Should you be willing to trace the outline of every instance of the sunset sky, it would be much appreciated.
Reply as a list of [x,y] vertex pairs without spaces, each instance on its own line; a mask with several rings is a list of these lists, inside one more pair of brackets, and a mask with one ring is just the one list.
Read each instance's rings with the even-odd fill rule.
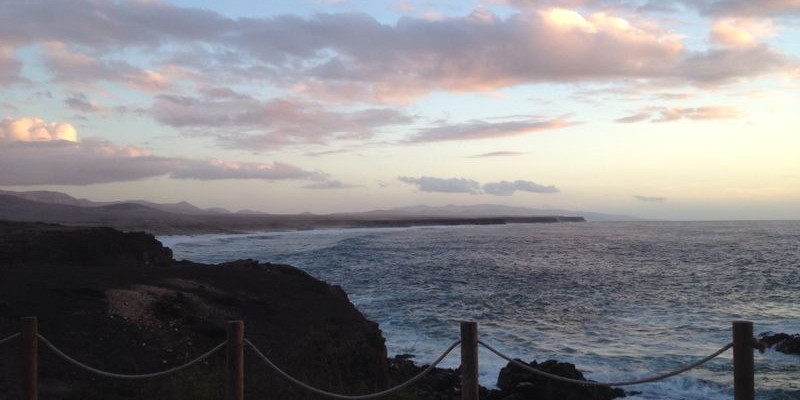
[[800,219],[800,0],[649,0],[323,1],[26,1],[0,1],[0,190],[54,190],[93,200],[143,199],[160,202],[188,201],[202,207],[248,208],[277,213],[360,211],[409,205],[491,204],[604,212],[660,219]]

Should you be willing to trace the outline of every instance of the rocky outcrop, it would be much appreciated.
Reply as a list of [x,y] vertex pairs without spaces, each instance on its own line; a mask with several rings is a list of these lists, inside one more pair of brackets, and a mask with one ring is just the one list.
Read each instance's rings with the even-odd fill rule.
[[154,236],[143,232],[122,232],[109,228],[96,227],[88,228],[69,228],[57,225],[33,223],[0,222],[0,263],[6,264],[15,263],[54,263],[70,265],[106,265],[121,266],[166,265],[172,263],[172,251],[155,240]]
[[[19,317],[34,315],[39,317],[40,332],[67,353],[94,367],[119,373],[140,373],[156,371],[184,363],[225,340],[225,322],[232,320],[244,320],[246,337],[288,373],[315,386],[340,393],[369,393],[389,386],[388,360],[381,330],[355,308],[341,288],[324,283],[291,266],[244,260],[217,265],[165,261],[167,253],[158,253],[162,259],[141,257],[142,253],[163,249],[149,234],[126,234],[108,229],[77,229],[49,226],[18,226],[15,232],[7,226],[0,244],[4,257],[0,263],[0,338],[19,330]],[[196,366],[169,377],[131,382],[100,378],[65,363],[45,348],[40,347],[40,392],[43,399],[217,399],[225,397],[225,351]],[[294,399],[313,398],[277,376],[247,350],[246,387],[248,398]],[[0,346],[0,399],[17,398],[17,346]],[[86,256],[80,251],[86,244],[92,249]],[[51,252],[44,256],[33,251]]]
[[795,354],[800,355],[800,334],[791,335],[784,333],[774,333],[768,332],[766,333],[762,333],[759,338],[760,343],[765,345],[766,347],[773,348],[777,351],[788,354]]
[[[499,390],[491,395],[487,400],[608,400],[625,396],[625,392],[619,388],[597,387],[588,387],[570,383],[560,382],[545,378],[509,363],[500,372],[497,383]],[[534,361],[525,364],[536,369],[567,378],[586,381],[582,373],[576,369],[574,364],[549,360],[541,363]]]

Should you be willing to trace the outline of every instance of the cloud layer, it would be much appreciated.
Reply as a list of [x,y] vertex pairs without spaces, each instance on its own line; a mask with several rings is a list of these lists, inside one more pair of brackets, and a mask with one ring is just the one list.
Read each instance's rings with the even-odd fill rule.
[[159,122],[197,134],[213,136],[229,147],[252,149],[272,149],[294,144],[324,144],[331,140],[371,138],[379,128],[393,125],[410,123],[413,118],[396,110],[384,108],[371,108],[354,111],[333,111],[320,104],[306,101],[277,99],[263,101],[248,95],[241,94],[227,88],[210,88],[202,91],[201,96],[158,95],[155,99],[151,112]]
[[156,156],[146,150],[131,146],[120,146],[108,141],[94,139],[78,140],[76,131],[71,124],[60,122],[46,122],[37,118],[6,118],[0,124],[0,185],[85,185],[103,183],[131,181],[160,176],[168,176],[174,179],[220,180],[225,179],[254,179],[268,181],[290,179],[321,180],[326,174],[314,171],[308,171],[293,165],[279,162],[271,163],[234,162],[213,159],[207,160]]
[[[456,92],[492,90],[522,84],[541,82],[607,81],[630,78],[645,79],[673,79],[689,83],[717,83],[774,72],[794,62],[765,46],[747,51],[736,49],[688,50],[681,36],[648,20],[626,19],[609,11],[590,11],[589,1],[531,2],[518,13],[503,19],[483,8],[465,16],[436,18],[404,17],[389,25],[363,14],[316,14],[307,18],[290,15],[261,18],[229,18],[215,12],[166,4],[161,2],[51,1],[10,1],[0,19],[0,62],[0,79],[13,80],[18,70],[13,49],[33,44],[42,45],[44,62],[57,81],[87,83],[97,81],[119,82],[144,90],[163,90],[172,87],[174,79],[190,77],[206,81],[264,81],[324,100],[404,102],[437,89]],[[774,15],[798,12],[796,2],[775,0],[760,2],[729,0],[702,3],[699,9],[712,15]],[[714,34],[717,42],[748,41],[739,32],[758,36],[750,24],[719,25]],[[114,56],[121,50],[159,52],[163,57],[139,66]],[[70,24],[52,24],[52,17],[56,15]],[[733,69],[730,61],[748,66]]]

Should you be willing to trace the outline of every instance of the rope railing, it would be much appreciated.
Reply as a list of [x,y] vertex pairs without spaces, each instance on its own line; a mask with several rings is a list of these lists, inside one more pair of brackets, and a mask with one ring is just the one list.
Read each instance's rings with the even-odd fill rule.
[[178,372],[202,361],[221,349],[227,344],[227,340],[221,343],[207,352],[192,360],[182,365],[158,372],[139,374],[124,374],[105,371],[95,368],[81,362],[66,354],[58,348],[42,335],[37,334],[38,339],[59,356],[75,366],[98,375],[112,378],[133,380],[138,379],[144,379],[168,375]]
[[12,340],[21,335],[22,334],[18,332],[0,340],[0,345],[1,345]]
[[628,386],[654,382],[678,375],[700,366],[717,357],[733,347],[733,342],[729,343],[717,351],[699,360],[677,369],[660,374],[633,380],[614,382],[604,382],[586,381],[568,378],[537,369],[504,354],[479,339],[478,344],[503,359],[518,367],[543,377],[558,381],[585,386],[591,386],[614,387]]
[[244,343],[249,347],[274,371],[283,378],[308,391],[327,397],[345,400],[361,400],[374,399],[394,393],[403,389],[413,384],[421,379],[436,368],[455,348],[461,344],[460,340],[456,341],[451,345],[432,363],[426,368],[418,374],[405,382],[388,389],[378,392],[370,394],[358,395],[347,395],[326,391],[309,385],[290,375],[281,369],[276,365],[248,339],[244,339]]
[[173,374],[203,361],[223,348],[227,346],[228,367],[226,400],[244,400],[244,348],[249,347],[271,369],[279,376],[312,393],[341,400],[369,400],[385,396],[402,390],[417,382],[433,371],[456,347],[461,346],[461,400],[477,400],[479,391],[478,378],[478,347],[482,347],[515,366],[546,378],[567,383],[586,386],[620,387],[654,382],[680,374],[701,366],[728,350],[733,348],[733,384],[735,400],[751,400],[755,399],[754,378],[753,347],[757,342],[753,337],[752,321],[733,321],[733,341],[715,352],[701,359],[671,371],[639,379],[615,382],[598,382],[573,379],[542,371],[504,354],[488,344],[478,339],[477,324],[473,322],[461,322],[461,338],[453,343],[433,362],[416,375],[401,384],[375,393],[359,395],[349,395],[331,392],[310,385],[290,375],[275,364],[253,343],[244,337],[244,321],[229,321],[226,340],[200,356],[182,365],[157,372],[138,374],[126,374],[106,371],[92,367],[68,355],[39,333],[36,317],[23,317],[20,332],[0,340],[1,345],[19,336],[21,340],[21,381],[25,400],[36,400],[38,395],[38,342],[42,343],[57,355],[75,366],[95,374],[116,379],[145,379]]

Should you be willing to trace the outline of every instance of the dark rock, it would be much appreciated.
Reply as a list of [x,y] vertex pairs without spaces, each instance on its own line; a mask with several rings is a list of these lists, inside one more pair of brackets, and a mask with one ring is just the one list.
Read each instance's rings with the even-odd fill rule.
[[[104,228],[71,228],[40,224],[0,224],[0,337],[18,331],[20,316],[38,315],[40,332],[71,356],[94,367],[114,372],[139,373],[158,371],[184,363],[225,340],[225,322],[232,320],[245,320],[245,336],[288,373],[312,385],[338,393],[357,394],[370,393],[390,386],[388,362],[382,331],[355,308],[340,288],[329,285],[291,266],[244,260],[217,265],[172,261],[170,250],[161,246],[152,236],[141,233],[126,233]],[[47,399],[216,399],[224,397],[225,367],[224,350],[198,365],[167,378],[136,381],[102,379],[73,367],[48,351],[40,350],[40,394]],[[254,398],[289,399],[317,399],[280,378],[247,350],[247,394]],[[0,398],[19,398],[15,346],[0,346]]]
[[122,232],[109,228],[71,228],[50,224],[0,222],[0,263],[30,264],[35,263],[56,263],[64,265],[104,265],[126,266],[149,265],[168,265],[172,263],[172,251],[157,241],[153,235],[142,232]]
[[[519,400],[528,399],[545,400],[549,399],[556,400],[607,400],[625,396],[625,392],[619,388],[597,387],[589,387],[545,378],[512,364],[508,363],[500,372],[497,383],[499,391],[491,394],[486,400]],[[574,364],[549,360],[542,363],[534,361],[525,365],[556,375],[576,380],[587,381],[582,373],[576,369]]]
[[777,333],[768,332],[760,334],[759,341],[768,347],[773,348],[777,351],[788,354],[800,354],[800,334],[791,335],[784,333]]
[[[458,369],[436,368],[416,383],[411,389],[407,389],[408,394],[419,400],[457,400],[461,398],[460,391],[460,373]],[[389,359],[389,367],[394,386],[395,385],[405,382],[422,372],[429,365],[417,366],[412,362],[413,355],[405,354],[401,354]]]

